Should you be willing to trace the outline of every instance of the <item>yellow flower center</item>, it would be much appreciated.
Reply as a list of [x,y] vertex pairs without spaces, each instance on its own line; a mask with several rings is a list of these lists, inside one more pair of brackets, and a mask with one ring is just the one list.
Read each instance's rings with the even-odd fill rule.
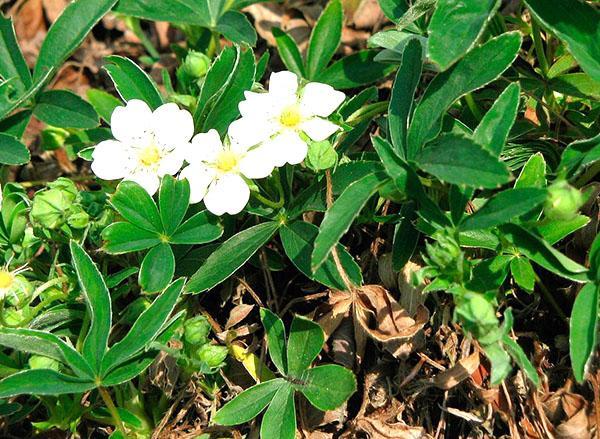
[[14,277],[12,273],[8,271],[4,270],[0,270],[0,289],[9,289],[12,285],[14,281]]
[[229,172],[236,168],[238,164],[238,156],[234,152],[230,151],[222,151],[217,157],[215,162],[215,166],[220,172],[225,173]]
[[159,148],[156,145],[152,144],[142,149],[139,155],[139,160],[141,164],[148,167],[156,164],[160,161],[161,157]]
[[285,127],[289,128],[293,128],[299,125],[302,119],[302,117],[298,105],[293,105],[286,108],[281,112],[280,119],[280,123]]

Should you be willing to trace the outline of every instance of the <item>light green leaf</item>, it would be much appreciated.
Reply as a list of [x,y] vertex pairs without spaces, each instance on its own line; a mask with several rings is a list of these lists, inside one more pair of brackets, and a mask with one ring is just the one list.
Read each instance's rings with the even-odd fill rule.
[[33,76],[35,82],[40,81],[50,71],[59,67],[63,62],[83,41],[86,36],[100,19],[112,9],[118,0],[75,0],[68,5],[52,25],[45,38],[39,53]]
[[313,79],[322,71],[326,68],[336,51],[340,43],[343,23],[343,15],[342,4],[340,0],[331,0],[319,18],[311,34],[307,52],[306,73],[307,79]]
[[471,187],[496,188],[509,181],[511,175],[506,165],[469,138],[447,132],[428,145],[415,157],[419,167],[443,181],[460,185],[466,185]]
[[169,286],[164,292],[157,296],[153,303],[139,316],[125,337],[120,341],[114,344],[105,355],[102,364],[102,373],[105,375],[118,366],[129,360],[146,348],[158,335],[172,312],[176,304],[185,283],[183,279],[178,279]]
[[534,17],[553,33],[566,43],[570,52],[580,64],[583,70],[596,80],[600,82],[600,25],[600,12],[587,3],[576,0],[524,0]]
[[189,182],[185,179],[176,179],[169,175],[167,175],[162,178],[159,194],[159,199],[160,215],[165,233],[169,235],[175,231],[183,219],[188,209],[190,196],[190,191]]
[[47,369],[29,369],[9,376],[0,381],[0,398],[6,398],[19,395],[57,395],[73,393],[83,393],[96,387],[93,381],[69,376]]
[[88,310],[90,317],[90,327],[81,349],[84,357],[95,371],[99,372],[102,359],[106,351],[112,320],[111,302],[109,293],[102,276],[91,259],[79,245],[75,241],[71,241],[70,246],[73,266],[76,272],[78,281],[82,291]]
[[103,249],[110,254],[120,254],[143,250],[153,247],[161,243],[160,235],[156,232],[147,231],[127,222],[117,222],[111,224],[103,230],[101,236],[105,242]]
[[520,88],[519,83],[511,83],[501,94],[490,109],[485,115],[477,127],[473,135],[473,140],[477,143],[481,145],[493,155],[499,158],[516,118],[519,104]]
[[161,218],[158,209],[151,196],[141,186],[134,182],[125,180],[118,185],[117,189],[111,198],[110,202],[122,217],[134,225],[143,229],[159,233],[163,233],[163,227]]
[[276,43],[279,54],[283,62],[287,69],[295,73],[301,78],[305,78],[304,66],[302,57],[298,47],[294,40],[287,34],[277,27],[273,27],[272,33]]
[[285,328],[281,319],[269,310],[261,307],[260,312],[261,321],[267,335],[268,351],[271,359],[277,368],[278,371],[283,375],[287,374],[286,340]]
[[357,385],[355,376],[350,370],[338,365],[328,364],[309,369],[302,377],[304,384],[298,386],[298,388],[307,399],[317,408],[324,411],[333,410],[341,406],[356,390]]
[[584,99],[589,98],[597,100],[600,100],[600,80],[595,80],[585,73],[579,72],[575,73],[570,73],[559,76],[550,80],[548,84],[549,88],[557,92],[568,95],[578,97]]
[[440,65],[442,71],[447,69],[471,49],[480,38],[490,17],[499,5],[500,1],[494,0],[438,0],[428,28],[429,34],[429,40],[428,49],[431,60]]
[[99,123],[98,115],[93,107],[87,102],[74,93],[66,90],[51,90],[45,92],[38,96],[33,113],[35,117],[49,125],[61,128],[70,128],[89,129],[97,127]]
[[547,191],[543,188],[522,188],[508,189],[495,195],[486,202],[480,209],[462,221],[461,230],[466,230],[487,229],[503,223],[509,222],[524,214],[529,212],[544,202],[547,196]]
[[322,328],[316,323],[306,318],[299,316],[295,316],[290,327],[290,334],[288,339],[287,354],[288,375],[297,378],[301,378],[303,374],[310,366],[322,349],[325,340]]
[[89,89],[87,92],[87,99],[101,118],[110,125],[112,112],[119,106],[122,106],[122,102],[111,94],[99,89]]
[[262,419],[260,434],[261,439],[294,439],[296,436],[296,420],[294,396],[294,390],[292,386],[288,384],[280,387],[274,396]]
[[311,259],[311,268],[314,272],[326,261],[332,249],[338,242],[340,238],[344,235],[367,202],[378,190],[387,178],[380,174],[369,174],[349,185],[326,213],[320,226],[319,233],[314,243],[314,248]]
[[154,81],[136,64],[128,58],[115,55],[106,57],[107,64],[104,67],[114,83],[117,90],[122,99],[126,102],[133,99],[139,99],[147,103],[152,109],[156,109],[163,104],[163,99]]
[[526,374],[535,386],[538,387],[540,383],[539,377],[535,368],[531,363],[529,359],[519,344],[507,335],[505,335],[503,339],[504,348],[505,347],[509,354],[518,365]]
[[408,158],[412,159],[428,141],[436,137],[441,128],[442,116],[454,101],[462,96],[487,84],[495,79],[500,75],[511,65],[518,53],[521,43],[521,38],[519,32],[510,32],[491,39],[484,44],[470,51],[467,55],[451,68],[436,76],[427,88],[414,113],[408,135]]
[[547,218],[537,224],[536,229],[543,238],[552,246],[562,239],[585,226],[590,222],[590,218],[584,215],[575,215],[572,219],[566,220],[560,219],[556,220]]
[[217,424],[227,426],[242,424],[249,421],[254,418],[270,403],[274,396],[280,388],[289,386],[283,378],[277,378],[256,385],[244,391],[238,395],[231,401],[224,405],[213,417],[213,421]]
[[166,243],[161,243],[150,250],[143,259],[140,269],[138,281],[144,292],[152,293],[162,291],[169,283],[172,279],[175,271],[175,258],[170,245]]
[[174,244],[201,244],[210,242],[219,238],[223,233],[223,228],[216,217],[207,211],[201,211],[190,218],[178,227],[170,239],[170,242]]
[[531,292],[534,290],[535,282],[535,273],[531,264],[527,258],[523,257],[516,257],[511,260],[510,267],[512,275],[516,283],[527,292]]
[[599,289],[598,285],[591,283],[587,283],[579,292],[574,303],[570,320],[570,333],[569,340],[570,354],[573,370],[576,380],[580,383],[584,381],[586,370],[586,366],[596,346],[597,341],[598,319],[598,303]]
[[208,290],[226,279],[238,269],[257,251],[270,240],[280,225],[275,222],[267,222],[252,227],[242,231],[228,239],[216,250],[210,255],[206,261],[191,278],[186,287],[186,292],[199,293]]
[[211,27],[210,19],[211,15],[209,10],[207,1],[189,0],[120,0],[114,11],[124,14],[153,21],[164,21],[178,23],[184,23],[204,27]]
[[19,165],[28,163],[31,157],[28,148],[17,139],[11,135],[4,133],[0,133],[0,163],[10,165]]
[[[346,288],[336,267],[333,257],[329,255],[324,263],[313,273],[311,269],[311,255],[313,251],[313,244],[319,232],[318,226],[302,221],[296,221],[286,225],[281,229],[280,234],[285,253],[299,270],[309,278],[318,282],[330,288],[341,290]],[[340,260],[351,281],[356,285],[362,285],[362,274],[360,268],[354,259],[346,250],[343,245],[337,243],[337,249]]]

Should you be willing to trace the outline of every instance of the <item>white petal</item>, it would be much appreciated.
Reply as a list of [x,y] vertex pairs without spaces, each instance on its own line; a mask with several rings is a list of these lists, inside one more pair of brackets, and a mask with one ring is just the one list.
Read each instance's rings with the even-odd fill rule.
[[279,167],[284,165],[287,163],[294,165],[302,162],[306,156],[308,151],[308,146],[300,137],[297,132],[289,131],[284,131],[272,139],[266,147],[270,149],[275,165]]
[[129,154],[127,145],[115,140],[108,140],[100,143],[96,146],[92,154],[93,161],[91,167],[92,170],[97,177],[106,180],[111,180],[120,179],[126,177],[135,164]]
[[194,133],[194,124],[192,115],[187,110],[181,109],[174,103],[169,103],[161,106],[155,110],[152,116],[153,124],[153,130],[157,141],[162,145],[172,149],[190,141]]
[[111,128],[113,135],[116,139],[126,143],[135,142],[148,136],[152,128],[152,112],[148,105],[143,101],[136,99],[129,100],[125,107],[116,107],[111,116]]
[[262,145],[247,152],[239,164],[239,169],[242,174],[248,178],[255,179],[265,178],[271,174],[275,165],[273,159],[270,149],[266,145]]
[[184,160],[184,156],[183,152],[181,148],[168,152],[167,151],[161,159],[157,173],[160,176],[169,175],[173,175],[177,173],[181,168],[183,164]]
[[317,141],[321,141],[326,139],[341,128],[339,126],[327,120],[316,117],[311,119],[303,121],[300,127],[312,140]]
[[208,187],[215,178],[215,172],[207,167],[200,164],[195,164],[186,167],[181,172],[179,176],[180,179],[187,179],[190,185],[190,203],[194,204],[200,202],[205,197]]
[[238,174],[226,174],[211,184],[204,199],[205,204],[208,210],[212,213],[219,216],[225,213],[234,215],[242,211],[249,199],[250,195],[250,191],[248,186],[244,180]]
[[330,85],[314,82],[308,84],[303,88],[301,100],[301,110],[303,114],[312,116],[315,115],[323,117],[326,117],[333,113],[341,104],[345,99],[345,93],[336,90]]
[[271,93],[264,93],[248,92],[245,92],[246,99],[239,104],[240,113],[243,117],[247,116],[252,117],[262,117],[269,118],[280,112],[282,103],[281,100],[275,99]]
[[134,181],[144,188],[152,197],[157,191],[160,183],[158,175],[155,173],[142,168],[137,169],[126,178],[126,180]]
[[233,149],[239,152],[245,151],[249,148],[258,144],[268,139],[277,132],[278,126],[270,120],[266,118],[247,117],[243,117],[231,123],[228,129],[228,133]]
[[213,162],[216,158],[219,152],[221,152],[224,148],[218,132],[214,128],[205,133],[200,133],[193,137],[191,144],[187,149],[185,159],[190,163]]
[[269,82],[269,93],[275,97],[280,98],[288,98],[297,94],[298,86],[298,78],[295,73],[288,71],[282,71],[280,72],[275,72],[271,74]]

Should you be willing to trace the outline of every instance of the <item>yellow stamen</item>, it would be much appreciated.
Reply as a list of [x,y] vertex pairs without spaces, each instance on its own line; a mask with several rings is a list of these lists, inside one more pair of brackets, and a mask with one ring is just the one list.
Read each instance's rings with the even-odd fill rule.
[[159,148],[155,145],[152,144],[142,149],[139,155],[139,160],[141,164],[148,167],[156,164],[160,161],[161,157]]
[[0,273],[0,289],[7,289],[11,287],[14,281],[14,277],[12,273],[1,268]]
[[294,105],[287,107],[281,112],[280,119],[280,124],[288,128],[293,128],[299,125],[302,119],[302,117],[298,105]]
[[238,157],[234,152],[230,151],[222,151],[217,157],[215,163],[215,167],[221,172],[226,173],[231,171],[237,167],[238,163]]

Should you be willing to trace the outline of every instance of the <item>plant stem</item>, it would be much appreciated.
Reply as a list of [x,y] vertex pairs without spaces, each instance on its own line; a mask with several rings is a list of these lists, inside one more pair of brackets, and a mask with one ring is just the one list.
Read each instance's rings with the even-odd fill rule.
[[110,395],[106,389],[102,387],[98,387],[98,390],[106,406],[112,417],[117,429],[122,432],[125,437],[127,437],[127,433],[121,419],[117,409]]
[[480,122],[483,117],[483,115],[479,107],[475,101],[472,94],[468,92],[464,97],[466,103],[469,109],[475,118]]
[[548,289],[543,283],[539,276],[534,272],[536,282],[540,288],[544,297],[559,316],[568,326],[568,319],[567,317]]

